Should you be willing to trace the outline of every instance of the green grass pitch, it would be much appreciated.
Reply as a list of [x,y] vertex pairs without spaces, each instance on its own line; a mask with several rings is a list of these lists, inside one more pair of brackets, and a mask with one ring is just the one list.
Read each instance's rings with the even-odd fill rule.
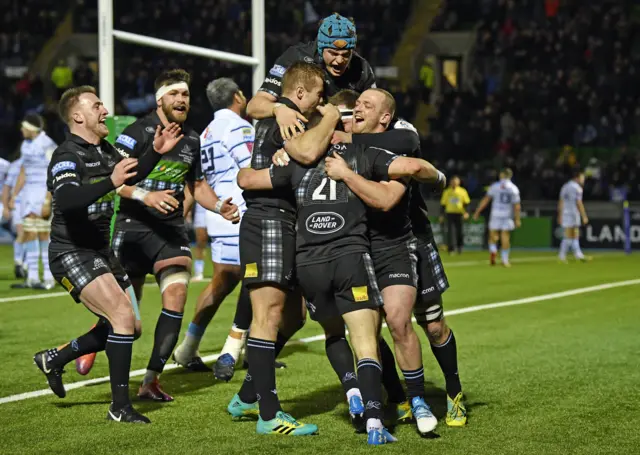
[[[105,420],[110,398],[108,382],[72,389],[63,400],[50,395],[3,403],[2,398],[48,388],[43,376],[32,363],[32,355],[39,350],[61,344],[85,332],[95,320],[90,313],[63,294],[60,287],[43,299],[33,291],[9,291],[12,273],[10,248],[3,245],[0,249],[0,342],[3,365],[0,369],[0,454],[265,454],[364,453],[373,450],[406,454],[602,454],[639,453],[640,441],[640,371],[638,367],[640,303],[640,256],[615,253],[598,254],[591,263],[558,264],[551,253],[515,252],[513,269],[486,266],[487,254],[474,252],[444,260],[452,288],[443,296],[447,310],[525,299],[523,304],[494,307],[451,315],[448,319],[458,342],[460,373],[470,414],[468,427],[452,430],[444,425],[445,399],[442,375],[425,341],[423,350],[429,402],[440,419],[437,439],[421,439],[411,424],[396,428],[397,444],[377,449],[367,447],[365,436],[355,434],[348,423],[346,403],[338,380],[325,357],[323,341],[292,344],[281,355],[289,368],[277,372],[278,390],[285,410],[301,420],[319,424],[320,435],[306,438],[256,436],[254,422],[231,422],[225,407],[245,376],[241,370],[230,383],[217,382],[211,375],[174,369],[161,376],[165,389],[177,399],[170,404],[133,403],[154,422],[148,426],[119,425]],[[154,329],[160,308],[158,288],[147,286],[142,304],[143,336],[134,345],[132,370],[144,368],[151,350]],[[207,330],[200,352],[204,355],[216,354],[224,342],[231,323],[237,293],[231,295]],[[70,363],[63,378],[67,384],[108,375],[107,358],[102,352],[88,377],[79,376]],[[196,297],[205,284],[191,285],[183,330],[193,314]],[[296,338],[314,337],[323,331],[310,320]],[[535,297],[590,287],[584,292],[544,300]],[[636,279],[634,284],[596,290],[593,286]],[[131,377],[131,395],[137,391],[140,377]]]

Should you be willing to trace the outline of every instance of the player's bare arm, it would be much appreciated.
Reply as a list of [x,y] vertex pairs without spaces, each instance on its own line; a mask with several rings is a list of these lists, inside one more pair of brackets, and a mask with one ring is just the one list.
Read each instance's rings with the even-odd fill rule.
[[185,188],[184,192],[183,211],[183,215],[186,220],[191,213],[191,220],[193,217],[193,210],[195,206],[195,200],[192,194],[189,189],[188,184]]
[[244,168],[239,171],[237,178],[238,186],[244,190],[264,190],[273,189],[273,186],[269,168],[258,170],[248,168]]
[[582,201],[583,200],[577,200],[576,203],[578,209],[581,216],[582,221],[583,225],[586,225],[590,222],[586,213],[586,210]]
[[240,219],[238,207],[232,203],[232,198],[228,198],[224,201],[220,199],[205,179],[194,181],[187,184],[192,193],[196,202],[206,209],[219,214],[224,218],[234,223],[238,223]]
[[479,216],[481,212],[485,209],[491,200],[491,198],[489,195],[485,195],[479,204],[474,213],[473,218],[476,222],[479,218]]
[[306,123],[307,119],[300,113],[282,104],[278,103],[276,97],[263,91],[259,91],[249,102],[247,106],[247,114],[251,117],[257,120],[273,117],[275,117],[277,122],[280,127],[283,138],[286,140],[293,138],[304,132],[304,128],[298,121]]
[[393,181],[382,183],[369,180],[353,171],[342,157],[336,154],[325,159],[325,171],[330,178],[337,181],[343,181],[367,206],[384,211],[389,211],[399,203],[406,191],[406,186],[397,181]]
[[4,185],[2,194],[3,216],[4,219],[9,219],[10,217],[10,209],[9,205],[12,195],[11,187],[8,185]]
[[560,225],[561,225],[562,221],[562,215],[564,204],[562,197],[561,196],[558,200],[557,211],[557,224]]
[[443,173],[436,169],[432,164],[425,160],[417,158],[401,157],[396,158],[390,165],[388,172],[391,179],[396,180],[405,177],[410,177],[422,183],[438,183],[443,189],[446,185],[446,178]]
[[521,205],[520,203],[516,203],[515,205],[514,203],[514,221],[515,225],[517,228],[521,227]]
[[322,118],[318,125],[311,128],[295,138],[286,141],[284,145],[284,149],[290,157],[302,164],[307,165],[311,164],[318,160],[326,151],[330,144],[335,128],[341,117],[340,111],[334,106],[330,104],[323,106],[318,106],[317,109],[321,114]]

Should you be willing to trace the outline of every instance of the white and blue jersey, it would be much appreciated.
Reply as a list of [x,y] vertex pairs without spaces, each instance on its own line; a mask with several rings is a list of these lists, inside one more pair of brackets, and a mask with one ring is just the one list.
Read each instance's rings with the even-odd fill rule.
[[[201,161],[202,171],[209,184],[222,201],[230,197],[238,207],[241,215],[246,211],[246,204],[242,196],[242,191],[237,184],[237,175],[240,169],[250,166],[255,133],[253,126],[234,112],[228,109],[223,109],[216,112],[213,120],[201,135]],[[208,234],[211,240],[212,258],[214,263],[218,263],[239,265],[239,223],[234,225],[217,214],[208,211],[205,216]]]
[[21,147],[22,166],[25,172],[25,177],[24,186],[22,190],[21,216],[23,218],[30,214],[41,216],[43,203],[44,203],[47,191],[47,172],[48,166],[54,151],[57,147],[56,143],[44,132],[40,132],[33,140],[24,140]]
[[489,229],[493,231],[511,231],[515,228],[514,217],[514,205],[520,203],[520,193],[518,188],[509,178],[493,183],[490,187],[487,194],[492,200],[489,224]]
[[563,202],[562,206],[563,208],[561,216],[562,217],[561,224],[563,228],[573,228],[581,226],[581,216],[578,207],[578,201],[582,201],[583,193],[582,187],[576,181],[572,180],[563,185],[560,192],[560,198]]

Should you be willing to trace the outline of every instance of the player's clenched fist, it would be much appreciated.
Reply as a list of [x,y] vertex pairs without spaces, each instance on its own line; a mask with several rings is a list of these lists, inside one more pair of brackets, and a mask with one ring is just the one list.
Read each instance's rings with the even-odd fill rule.
[[325,159],[325,171],[328,177],[335,181],[339,181],[343,180],[348,173],[352,172],[349,166],[345,160],[337,153],[333,153],[333,154]]
[[117,188],[124,184],[126,180],[135,176],[137,172],[133,170],[138,164],[138,160],[133,158],[125,158],[118,163],[114,168],[110,178],[115,187]]

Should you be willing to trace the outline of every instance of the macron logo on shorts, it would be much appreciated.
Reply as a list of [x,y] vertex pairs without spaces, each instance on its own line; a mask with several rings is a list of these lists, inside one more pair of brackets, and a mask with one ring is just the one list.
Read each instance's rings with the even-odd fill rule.
[[398,278],[410,278],[410,275],[405,273],[391,273],[393,274],[389,274],[389,278],[393,279]]
[[59,173],[66,170],[74,170],[76,167],[76,163],[75,163],[71,161],[61,161],[53,166],[51,171],[53,176],[54,176]]
[[424,295],[428,294],[434,291],[435,291],[435,286],[432,286],[426,289],[422,290],[421,294]]

